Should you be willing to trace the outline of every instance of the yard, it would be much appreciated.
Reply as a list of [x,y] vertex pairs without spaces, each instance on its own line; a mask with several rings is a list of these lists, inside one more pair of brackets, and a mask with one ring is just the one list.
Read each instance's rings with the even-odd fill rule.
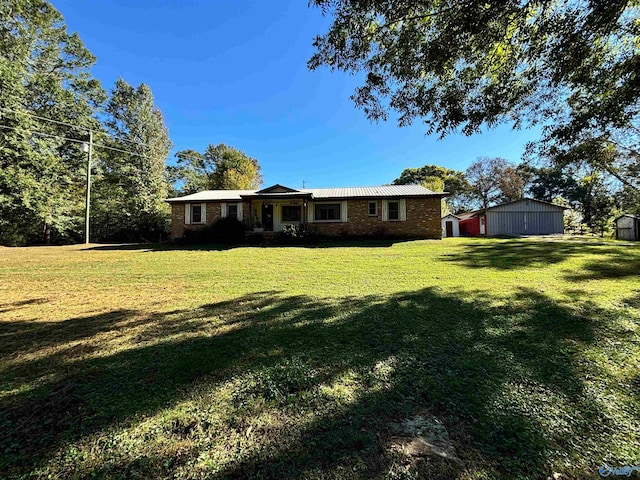
[[[315,248],[219,248],[171,249],[142,246],[87,246],[0,249],[0,471],[11,478],[206,478],[545,478],[559,471],[563,478],[598,478],[598,466],[640,465],[640,247],[611,242],[479,239],[449,239],[441,241],[383,242],[331,245]],[[460,461],[433,456],[412,456],[398,446],[398,425],[418,416],[440,420]]]

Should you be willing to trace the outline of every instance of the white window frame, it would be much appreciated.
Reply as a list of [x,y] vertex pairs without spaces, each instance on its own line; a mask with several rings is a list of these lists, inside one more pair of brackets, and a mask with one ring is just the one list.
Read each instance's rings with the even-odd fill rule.
[[[347,222],[347,201],[341,201],[333,201],[313,202],[313,223],[342,223]],[[340,206],[340,218],[338,219],[323,220],[315,218],[315,212],[316,206],[321,205],[336,205],[336,204]]]
[[239,208],[237,203],[233,203],[227,203],[226,214],[227,217],[230,217],[230,209],[231,207],[235,207],[236,209],[235,215],[236,219],[238,216],[238,212]]
[[[397,222],[402,221],[406,221],[406,199],[386,199],[382,201],[382,221]],[[398,219],[389,219],[389,202],[398,202]]]
[[[374,217],[378,216],[378,202],[376,201],[368,201],[367,204],[367,215],[370,217]],[[375,208],[374,214],[370,212],[370,208],[371,204],[374,204]]]
[[237,207],[236,215],[236,219],[241,222],[243,221],[243,202],[221,202],[221,217],[226,219],[229,215],[228,216],[229,205],[233,205]]
[[[187,203],[185,206],[185,224],[188,225],[192,224],[195,225],[201,225],[206,223],[206,203],[199,203],[195,204]],[[194,222],[192,213],[193,207],[201,207],[201,222]]]
[[[400,213],[401,205],[399,200],[389,200],[388,203],[388,220],[391,221],[400,221],[401,216]],[[390,205],[392,204],[397,204],[397,218],[391,218],[390,213],[391,215],[391,210]]]

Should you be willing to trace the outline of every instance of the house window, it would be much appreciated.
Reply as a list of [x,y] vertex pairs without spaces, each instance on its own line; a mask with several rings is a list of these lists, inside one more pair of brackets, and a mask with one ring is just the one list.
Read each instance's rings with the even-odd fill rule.
[[282,206],[282,221],[287,222],[299,222],[301,219],[301,210],[300,206]]
[[389,201],[388,204],[388,216],[389,220],[399,220],[400,217],[399,212],[400,210],[398,201]]
[[372,202],[368,202],[368,215],[371,216],[376,216],[377,214],[377,202],[373,201]]
[[198,223],[202,223],[202,206],[200,205],[192,205],[191,208],[191,223],[197,224]]
[[341,206],[338,202],[334,204],[315,204],[315,221],[339,221],[341,217],[340,214],[341,210]]
[[231,203],[227,205],[227,217],[230,218],[237,218],[238,214],[238,208],[237,204]]

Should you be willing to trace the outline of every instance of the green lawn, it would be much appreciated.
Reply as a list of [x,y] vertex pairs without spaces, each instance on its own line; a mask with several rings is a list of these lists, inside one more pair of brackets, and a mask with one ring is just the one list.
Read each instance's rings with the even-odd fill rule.
[[[328,245],[316,248],[212,248],[184,249],[89,246],[0,249],[0,476],[47,478],[515,478],[545,478],[558,471],[566,478],[598,477],[598,466],[640,465],[640,246],[580,241],[449,239],[441,241],[385,242]],[[435,457],[411,457],[395,448],[396,425],[417,415],[433,415],[443,423],[462,463]]]

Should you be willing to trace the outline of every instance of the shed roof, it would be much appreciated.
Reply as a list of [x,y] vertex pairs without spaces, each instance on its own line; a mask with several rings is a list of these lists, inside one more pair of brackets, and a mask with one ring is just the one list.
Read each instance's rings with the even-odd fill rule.
[[467,220],[471,218],[484,213],[486,211],[483,209],[477,209],[479,210],[475,210],[458,214],[458,218],[461,220]]
[[305,189],[294,190],[278,185],[260,190],[208,190],[180,197],[172,198],[165,200],[170,203],[179,202],[232,201],[240,201],[244,198],[258,197],[262,198],[290,196],[308,196],[312,199],[359,198],[383,198],[406,197],[436,197],[440,198],[446,196],[447,192],[434,192],[419,185],[388,185],[369,187],[352,187]]
[[532,198],[525,197],[523,198],[512,201],[503,203],[486,208],[489,210],[499,208],[505,206],[523,202],[533,202],[553,207],[564,210],[570,209],[567,207],[544,201]]
[[640,216],[638,216],[630,214],[622,214],[614,219],[614,222],[620,219],[620,218],[627,217],[638,220],[640,220]]
[[465,220],[485,213],[486,211],[494,209],[498,209],[505,206],[512,205],[517,203],[530,201],[564,210],[569,209],[569,207],[567,207],[544,201],[526,197],[516,200],[502,203],[497,205],[491,206],[486,209],[480,209],[462,213],[457,215],[461,220]]

